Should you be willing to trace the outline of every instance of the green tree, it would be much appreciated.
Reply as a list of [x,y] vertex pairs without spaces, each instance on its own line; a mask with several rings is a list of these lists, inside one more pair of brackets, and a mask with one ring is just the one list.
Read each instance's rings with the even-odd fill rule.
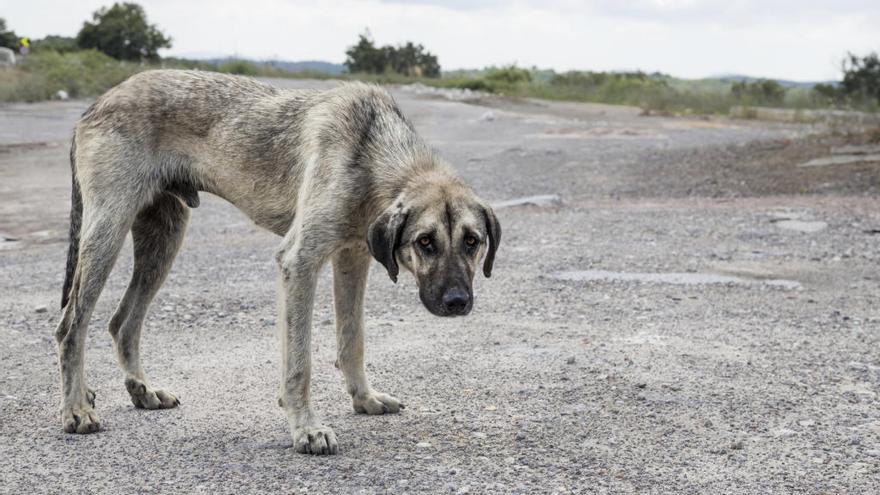
[[167,37],[154,25],[148,23],[146,13],[140,5],[133,3],[114,3],[110,8],[104,7],[94,13],[91,22],[85,22],[76,39],[78,46],[85,49],[94,48],[114,58],[121,60],[158,60],[158,49],[171,47],[171,39]]
[[345,65],[349,73],[383,73],[386,69],[385,61],[388,55],[381,49],[376,47],[370,36],[369,31],[359,35],[358,43],[351,47],[346,52],[347,57]]
[[874,52],[862,57],[849,53],[842,65],[843,79],[840,85],[840,91],[850,99],[857,101],[865,101],[872,100],[880,103],[880,57]]
[[358,43],[350,47],[346,52],[347,58],[345,63],[347,70],[351,73],[364,73],[381,74],[389,72],[410,76],[421,77],[439,77],[441,69],[437,57],[426,50],[422,44],[416,45],[411,42],[396,47],[389,45],[377,47],[367,31],[359,36]]
[[4,47],[9,48],[17,52],[19,47],[19,37],[15,33],[15,32],[7,28],[6,24],[6,20],[4,18],[0,18],[0,47]]

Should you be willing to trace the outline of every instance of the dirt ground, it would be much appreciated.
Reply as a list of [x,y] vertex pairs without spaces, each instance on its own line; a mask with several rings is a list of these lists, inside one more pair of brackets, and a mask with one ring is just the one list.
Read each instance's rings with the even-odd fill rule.
[[[375,388],[399,396],[409,407],[400,415],[371,417],[354,414],[337,369],[329,272],[323,273],[316,304],[312,393],[315,407],[339,436],[341,455],[322,459],[294,453],[284,417],[275,403],[280,359],[275,333],[275,239],[220,199],[204,194],[172,273],[151,307],[144,332],[144,362],[153,382],[181,397],[182,407],[161,411],[135,410],[127,395],[105,326],[131,274],[130,248],[126,249],[100,300],[89,337],[86,368],[104,430],[85,437],[61,433],[59,414],[59,385],[54,338],[65,258],[70,186],[68,147],[71,126],[89,101],[0,106],[0,460],[0,493],[875,493],[880,491],[880,162],[801,167],[846,142],[866,142],[871,136],[841,137],[822,127],[731,120],[640,116],[638,109],[581,104],[494,100],[471,104],[420,95],[401,87],[393,92],[418,129],[486,199],[497,202],[533,195],[558,195],[562,201],[498,209],[504,235],[492,279],[477,280],[475,311],[466,319],[437,319],[420,306],[411,276],[394,286],[375,263],[367,299],[367,367]],[[273,81],[278,85],[323,86],[329,82]]]

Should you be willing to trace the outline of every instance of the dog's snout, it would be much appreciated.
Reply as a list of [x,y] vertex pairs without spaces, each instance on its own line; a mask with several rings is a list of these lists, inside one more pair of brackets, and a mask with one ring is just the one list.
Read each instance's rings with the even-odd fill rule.
[[453,288],[446,290],[442,298],[442,301],[445,308],[450,314],[460,315],[465,313],[468,308],[470,297],[467,292],[459,288]]

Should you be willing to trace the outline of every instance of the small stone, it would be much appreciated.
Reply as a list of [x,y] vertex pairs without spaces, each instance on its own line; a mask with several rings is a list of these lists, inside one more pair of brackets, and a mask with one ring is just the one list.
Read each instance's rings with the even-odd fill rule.
[[485,433],[481,432],[474,432],[472,435],[476,438],[480,439],[484,439],[488,436]]
[[570,365],[575,364],[576,360],[577,359],[573,356],[572,356],[568,358],[567,358],[565,362],[566,364]]
[[643,382],[638,382],[640,383],[636,383],[635,386],[637,388],[642,389],[646,388],[646,386],[647,384]]
[[495,113],[490,110],[482,114],[480,118],[478,119],[481,121],[494,121],[496,118]]
[[861,443],[861,437],[857,435],[853,436],[849,439],[849,445],[853,445],[853,446],[862,444]]
[[511,456],[505,458],[504,461],[507,464],[514,464],[516,460],[515,459],[515,458]]
[[418,448],[430,448],[431,446],[432,445],[428,442],[420,442],[416,444],[417,449]]
[[811,420],[807,419],[809,420],[804,420],[798,421],[798,424],[803,427],[809,427],[814,425],[815,423],[815,421]]
[[869,456],[876,457],[880,457],[880,449],[868,449],[870,450],[865,450],[865,454]]
[[525,440],[527,437],[526,433],[521,431],[516,433],[515,439],[519,441]]
[[44,313],[45,313],[49,310],[48,309],[45,305],[39,305],[34,308],[34,312],[39,314]]
[[498,408],[494,405],[489,405],[484,408],[487,411],[496,411],[497,409]]
[[730,445],[730,449],[735,450],[741,450],[744,448],[744,444],[742,440],[736,440]]
[[181,319],[184,321],[190,321],[194,319],[194,317],[192,314],[186,313],[188,314],[184,314]]

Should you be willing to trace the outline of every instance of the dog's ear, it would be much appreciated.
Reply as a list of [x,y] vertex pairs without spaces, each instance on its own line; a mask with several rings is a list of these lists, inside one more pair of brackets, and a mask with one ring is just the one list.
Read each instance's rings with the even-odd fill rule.
[[501,237],[501,227],[491,207],[484,205],[483,212],[485,219],[486,227],[489,243],[488,250],[484,260],[483,269],[484,276],[488,278],[491,274],[496,253]]
[[405,227],[408,216],[408,212],[393,207],[382,214],[370,225],[368,235],[368,246],[373,257],[385,267],[391,280],[396,283],[399,269],[395,253],[401,242],[401,236]]

